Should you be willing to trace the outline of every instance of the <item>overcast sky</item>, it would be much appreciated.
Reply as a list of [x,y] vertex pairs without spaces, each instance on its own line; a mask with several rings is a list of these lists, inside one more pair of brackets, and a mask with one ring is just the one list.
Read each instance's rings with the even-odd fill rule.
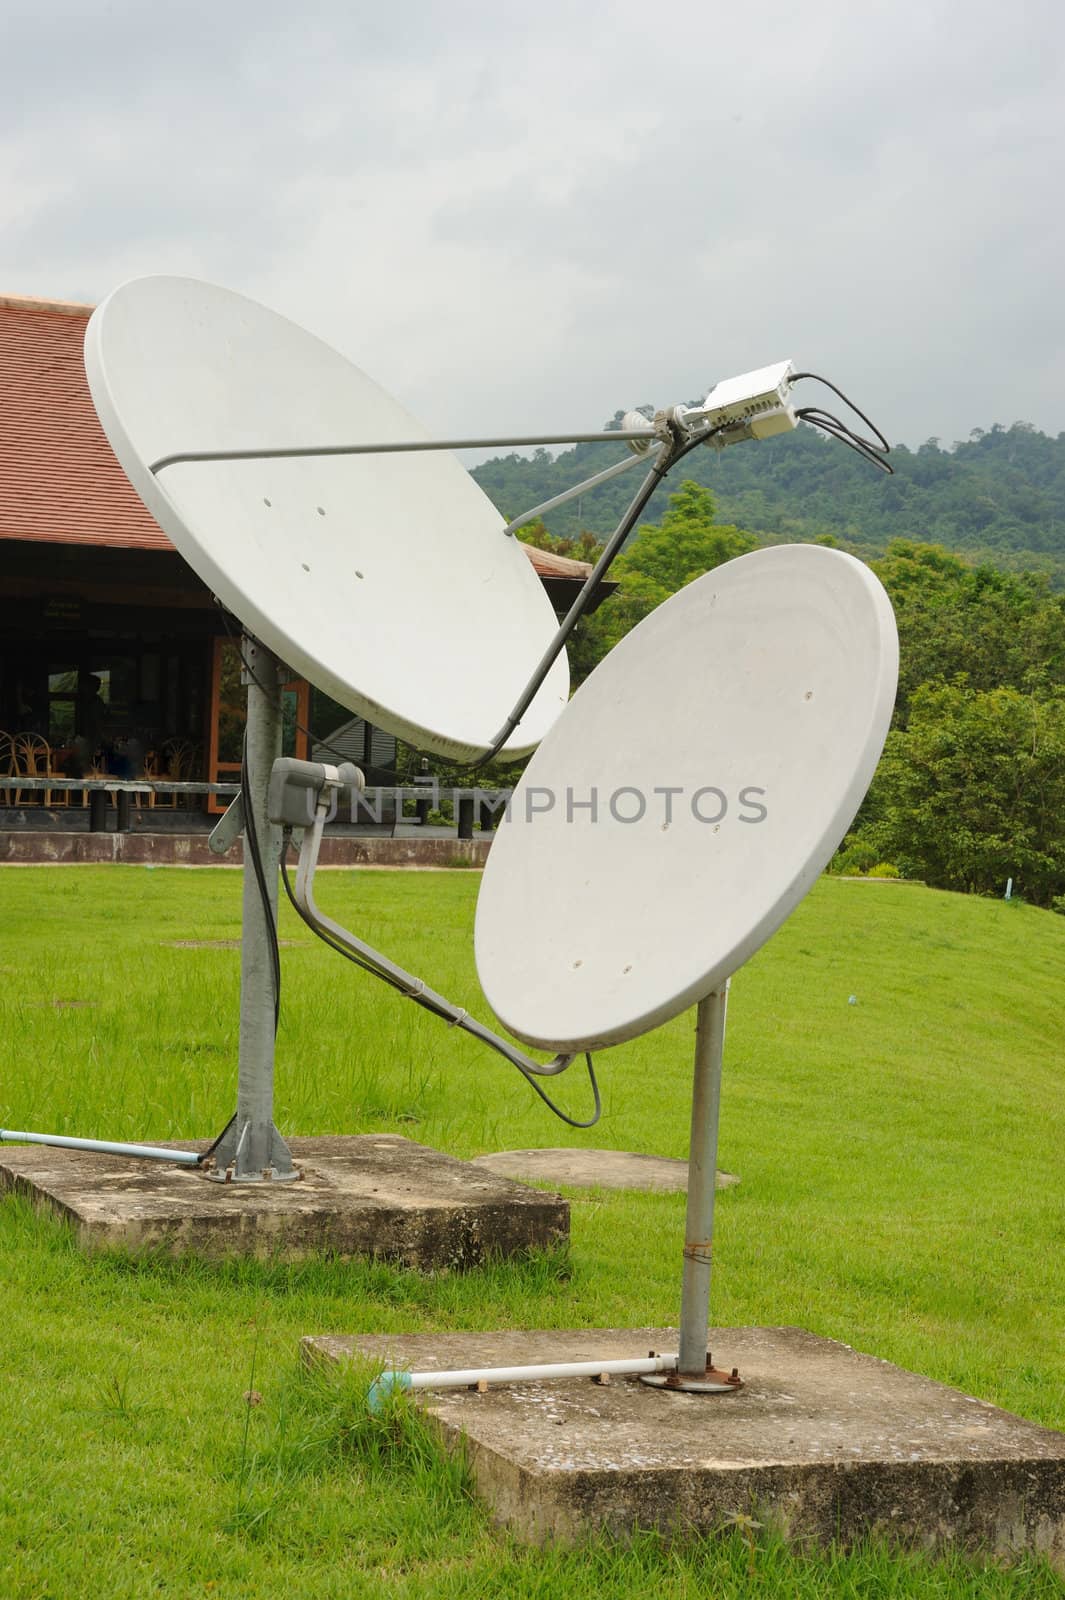
[[95,301],[128,276],[176,271],[219,281],[263,300],[327,337],[440,433],[597,426],[619,407],[688,401],[714,380],[789,356],[840,381],[896,441],[964,438],[972,427],[1025,419],[1054,434],[1065,429],[1065,4],[1060,0],[823,0],[659,5],[350,0],[297,8],[273,0],[49,5],[0,2],[0,291]]

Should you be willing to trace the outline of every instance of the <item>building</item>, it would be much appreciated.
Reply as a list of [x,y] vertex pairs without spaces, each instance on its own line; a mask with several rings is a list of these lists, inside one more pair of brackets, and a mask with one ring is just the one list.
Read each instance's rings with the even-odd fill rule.
[[[15,740],[33,736],[50,771],[76,777],[92,771],[226,782],[239,770],[243,710],[232,624],[141,503],[118,464],[95,415],[84,372],[82,350],[89,305],[0,295],[0,806],[13,795],[3,781]],[[346,748],[359,745],[370,776],[395,764],[395,742],[320,695],[304,682],[294,682],[285,694],[288,752],[308,754],[299,724],[323,738],[342,728]],[[586,565],[524,546],[559,615],[565,613],[590,570]],[[65,795],[55,792],[19,814],[32,825],[60,801],[83,805],[81,790]]]

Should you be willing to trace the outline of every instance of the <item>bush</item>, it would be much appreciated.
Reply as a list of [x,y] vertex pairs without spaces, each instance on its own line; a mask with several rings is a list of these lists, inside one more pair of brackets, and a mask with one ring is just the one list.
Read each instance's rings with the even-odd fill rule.
[[869,876],[879,878],[899,879],[902,875],[898,867],[891,862],[878,862],[869,869]]
[[830,870],[841,875],[850,876],[860,875],[867,872],[874,867],[878,860],[876,849],[854,835],[848,835],[843,844],[830,864]]

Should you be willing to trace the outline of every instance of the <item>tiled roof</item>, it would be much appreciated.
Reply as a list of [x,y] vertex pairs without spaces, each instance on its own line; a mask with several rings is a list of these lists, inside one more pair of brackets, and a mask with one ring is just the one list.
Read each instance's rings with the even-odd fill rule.
[[590,564],[576,559],[565,557],[525,544],[525,550],[534,568],[541,577],[567,578],[584,580],[590,573],[592,569]]
[[82,350],[85,328],[92,306],[0,295],[0,538],[152,549],[172,549],[169,540],[142,504],[119,465],[98,422],[85,377]]
[[[101,546],[171,550],[169,539],[144,507],[118,463],[98,421],[88,389],[83,362],[83,338],[93,306],[0,294],[0,538]],[[540,577],[584,579],[591,569],[588,564],[522,545]]]

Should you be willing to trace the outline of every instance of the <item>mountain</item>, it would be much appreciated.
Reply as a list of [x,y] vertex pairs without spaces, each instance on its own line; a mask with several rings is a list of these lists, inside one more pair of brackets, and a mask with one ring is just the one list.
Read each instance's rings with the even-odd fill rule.
[[[893,537],[933,542],[977,560],[1012,569],[1029,568],[1049,573],[1056,586],[1065,587],[1065,432],[1054,438],[1021,421],[1008,428],[998,424],[946,449],[934,438],[913,451],[900,444],[892,449],[893,478],[882,475],[841,444],[804,425],[792,433],[758,443],[749,442],[718,452],[703,448],[686,458],[651,502],[644,520],[657,523],[681,480],[688,477],[713,491],[719,520],[743,527],[765,539],[807,541],[829,534],[864,556],[882,552]],[[624,457],[623,446],[584,444],[555,456],[541,449],[530,459],[513,455],[486,461],[472,475],[504,514],[512,517]],[[585,528],[601,535],[613,528],[635,490],[641,469],[624,474],[543,518],[551,533],[571,536]]]

